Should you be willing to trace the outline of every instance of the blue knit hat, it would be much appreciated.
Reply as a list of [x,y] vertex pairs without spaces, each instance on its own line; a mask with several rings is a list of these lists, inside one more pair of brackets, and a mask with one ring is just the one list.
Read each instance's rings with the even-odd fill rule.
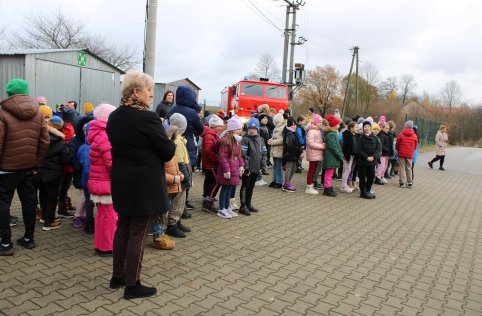
[[257,118],[251,117],[248,121],[247,125],[247,129],[251,129],[255,128],[255,129],[259,130],[260,126],[259,121]]
[[58,116],[52,116],[49,121],[49,125],[57,129],[57,130],[61,130],[63,127],[64,123],[62,119]]

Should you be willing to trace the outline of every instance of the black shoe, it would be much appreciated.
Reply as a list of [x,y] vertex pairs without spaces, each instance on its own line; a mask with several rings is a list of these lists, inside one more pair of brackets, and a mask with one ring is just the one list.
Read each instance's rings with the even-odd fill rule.
[[111,278],[110,283],[110,285],[109,285],[111,289],[117,289],[125,286],[125,281],[123,277],[121,278]]
[[177,225],[168,225],[168,226],[165,232],[168,236],[179,238],[185,238],[186,236],[185,232],[184,232],[177,227]]
[[275,182],[270,182],[272,183],[269,183],[268,187],[275,188],[276,184]]
[[181,217],[183,219],[188,219],[192,217],[192,214],[190,213],[185,209],[182,214]]
[[321,183],[316,183],[315,181],[314,186],[314,188],[317,190],[324,190],[323,184]]
[[383,185],[386,184],[382,182],[379,178],[375,178],[375,182],[374,183],[378,185]]
[[250,216],[251,214],[251,213],[247,207],[246,206],[242,206],[238,211],[238,213],[246,216]]
[[248,207],[248,210],[251,212],[255,212],[255,213],[259,211],[257,208],[250,206],[252,207]]
[[186,202],[185,207],[186,210],[194,210],[194,206],[189,202]]
[[6,246],[0,244],[0,256],[8,256],[13,255],[14,251],[13,245],[14,244],[10,243]]
[[155,287],[148,287],[141,285],[139,281],[135,286],[126,286],[124,292],[124,299],[130,299],[148,297],[155,295],[157,291]]
[[281,189],[283,185],[280,183],[275,183],[275,184],[274,188],[279,189]]
[[36,247],[35,243],[33,239],[26,240],[25,237],[23,237],[17,240],[17,244],[22,246],[27,249],[32,249]]
[[217,213],[218,211],[218,209],[214,206],[214,202],[208,201],[209,200],[204,200],[202,210],[211,213]]
[[87,234],[94,234],[95,232],[94,224],[86,224],[86,226],[84,228],[84,232]]
[[372,199],[375,197],[369,192],[362,191],[360,194],[361,199],[362,198],[368,199]]
[[433,163],[432,162],[428,162],[429,167],[432,169],[433,169]]
[[335,197],[337,196],[336,192],[331,188],[333,187],[328,187],[330,188],[325,188],[323,194],[324,195],[330,197]]
[[191,229],[188,227],[182,224],[180,220],[177,222],[177,226],[181,231],[186,232],[191,232]]
[[444,171],[446,170],[441,166],[440,168],[439,166],[439,170]]
[[297,168],[295,172],[296,173],[302,173],[302,168]]

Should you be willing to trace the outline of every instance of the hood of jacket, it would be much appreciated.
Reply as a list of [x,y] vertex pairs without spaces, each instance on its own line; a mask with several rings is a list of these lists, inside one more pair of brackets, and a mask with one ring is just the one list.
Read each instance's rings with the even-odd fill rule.
[[193,109],[197,112],[201,109],[197,102],[196,94],[195,94],[194,90],[187,86],[179,86],[176,91],[176,104],[181,106],[185,106]]
[[24,95],[18,94],[10,97],[4,100],[0,103],[2,109],[8,112],[12,115],[21,120],[27,120],[32,118],[36,115],[39,110],[39,107],[33,99],[28,95]]
[[206,126],[204,126],[203,132],[201,136],[204,138],[205,136],[210,135],[214,135],[214,136],[218,134],[210,127]]
[[415,134],[414,130],[411,128],[404,128],[401,133],[402,134],[405,136],[411,136]]
[[74,127],[75,133],[76,136],[83,142],[85,142],[85,135],[83,130],[83,126],[89,122],[93,119],[93,117],[88,115],[84,115],[86,116],[82,116]]
[[94,120],[89,123],[89,129],[87,137],[87,143],[90,144],[91,144],[93,139],[98,135],[102,133],[105,133],[107,122],[105,122],[98,120]]

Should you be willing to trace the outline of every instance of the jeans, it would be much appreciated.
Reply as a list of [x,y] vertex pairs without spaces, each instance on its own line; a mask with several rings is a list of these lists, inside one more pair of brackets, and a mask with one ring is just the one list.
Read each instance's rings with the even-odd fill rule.
[[[161,221],[159,217],[158,216],[154,216],[152,220],[152,224],[151,233],[153,234],[153,238],[156,239],[158,239],[164,232],[165,228],[161,223]],[[162,216],[166,215],[168,213],[161,215]]]
[[282,169],[282,159],[280,158],[273,158],[273,171],[272,182],[279,183],[277,184],[282,184],[283,180]]
[[291,180],[296,170],[297,166],[296,167],[297,163],[296,161],[290,161],[286,162],[285,181],[285,183],[291,183]]
[[222,185],[219,198],[219,209],[221,210],[229,208],[231,195],[235,186],[226,185]]

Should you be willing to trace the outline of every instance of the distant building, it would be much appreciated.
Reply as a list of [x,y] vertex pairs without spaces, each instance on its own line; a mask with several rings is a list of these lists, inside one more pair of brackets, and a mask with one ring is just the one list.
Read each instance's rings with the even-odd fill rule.
[[156,106],[162,101],[165,91],[172,90],[175,94],[177,87],[178,87],[182,85],[192,87],[195,92],[198,97],[199,97],[199,92],[201,88],[188,78],[184,78],[186,79],[182,79],[167,83],[155,83],[154,94],[153,108],[155,109]]
[[74,100],[78,102],[79,106],[78,110],[83,113],[83,103],[89,102],[95,106],[102,101],[106,101],[116,106],[120,103],[120,76],[125,72],[87,50],[75,49],[25,49],[21,50],[0,50],[0,99],[6,98],[5,87],[9,80],[20,77],[29,83],[30,95],[34,98],[40,95],[46,97],[50,106],[54,108],[56,103]]

